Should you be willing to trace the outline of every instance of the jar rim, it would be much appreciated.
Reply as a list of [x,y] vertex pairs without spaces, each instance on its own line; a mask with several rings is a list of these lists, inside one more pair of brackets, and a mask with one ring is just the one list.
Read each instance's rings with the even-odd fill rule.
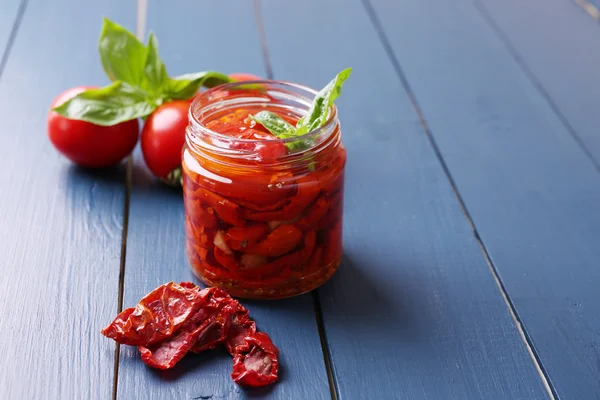
[[[294,89],[305,92],[314,97],[319,93],[316,90],[307,86],[292,82],[278,80],[260,79],[262,80],[243,81],[235,82],[219,85],[204,92],[197,96],[190,105],[188,112],[188,118],[191,125],[197,127],[204,133],[215,138],[225,140],[229,140],[233,139],[237,142],[242,143],[257,143],[265,140],[239,138],[226,135],[213,130],[200,121],[194,111],[200,106],[200,110],[207,105],[201,106],[199,105],[212,95],[220,91],[252,85],[276,85],[285,88]],[[285,144],[316,137],[330,129],[332,133],[337,122],[337,108],[334,103],[330,108],[328,119],[323,125],[302,135],[282,139],[277,137],[268,140],[279,141]],[[300,98],[305,97],[291,92],[295,97]],[[312,103],[312,99],[304,98]]]

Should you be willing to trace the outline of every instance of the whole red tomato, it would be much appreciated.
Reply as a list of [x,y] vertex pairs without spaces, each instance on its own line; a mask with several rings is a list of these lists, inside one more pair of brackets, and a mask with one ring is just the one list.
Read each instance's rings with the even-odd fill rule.
[[[124,122],[113,126],[100,126],[84,121],[68,119],[50,110],[48,117],[47,126],[49,138],[55,147],[66,157],[77,164],[86,167],[106,167],[117,163],[131,153],[137,143],[139,132],[138,119]],[[53,108],[60,105],[69,99],[89,88],[81,86],[70,89],[57,96],[50,107]]]
[[[192,99],[188,100],[177,100],[166,103],[157,108],[147,119],[142,130],[141,145],[143,156],[146,164],[153,174],[157,177],[175,184],[177,176],[169,177],[170,173],[181,166],[181,152],[185,142],[185,133],[188,122],[188,112]],[[237,81],[261,80],[258,76],[246,73],[235,73],[228,76]],[[283,150],[270,146],[261,146],[260,152],[273,157],[274,152],[278,154]]]
[[188,111],[190,104],[190,100],[178,100],[166,103],[157,108],[147,119],[142,130],[141,145],[143,156],[147,166],[155,176],[162,179],[166,179],[173,170],[181,165],[181,153],[185,140],[185,132],[188,122]]
[[246,81],[263,80],[264,78],[248,73],[232,73],[227,76],[236,81]]

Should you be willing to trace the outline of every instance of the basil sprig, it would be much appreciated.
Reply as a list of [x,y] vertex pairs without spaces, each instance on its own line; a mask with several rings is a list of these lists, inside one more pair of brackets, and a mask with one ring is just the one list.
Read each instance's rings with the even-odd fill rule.
[[296,127],[292,125],[278,115],[272,112],[268,111],[261,111],[254,115],[250,115],[250,118],[254,121],[264,126],[267,130],[273,134],[278,137],[283,138],[287,135],[296,130]]
[[105,73],[113,83],[101,89],[88,89],[52,110],[67,118],[86,121],[99,125],[109,126],[133,119],[147,116],[163,103],[173,100],[184,100],[194,97],[202,86],[209,88],[234,81],[226,75],[215,71],[206,71],[183,75],[176,77],[170,77],[158,51],[158,41],[154,33],[149,34],[147,46],[143,44],[130,31],[108,19],[104,19],[99,44],[100,59]]
[[56,112],[70,119],[84,120],[98,125],[107,126],[149,115],[157,106],[147,101],[143,93],[135,87],[121,81],[116,81],[107,87],[96,89],[90,89],[82,92],[68,101],[53,109]]
[[[262,125],[270,132],[279,138],[284,139],[300,136],[319,128],[323,126],[329,118],[331,107],[336,99],[340,96],[343,83],[349,78],[352,68],[347,68],[342,71],[320,91],[316,95],[311,106],[306,115],[297,121],[296,126],[292,125],[276,114],[266,110],[250,116],[251,119]],[[309,139],[286,143],[289,150],[301,150],[310,146],[313,141]]]

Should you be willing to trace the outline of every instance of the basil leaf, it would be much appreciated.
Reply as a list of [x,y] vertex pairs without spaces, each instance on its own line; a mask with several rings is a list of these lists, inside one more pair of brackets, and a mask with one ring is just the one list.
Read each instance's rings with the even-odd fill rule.
[[144,68],[144,78],[142,86],[150,91],[153,95],[158,96],[161,90],[169,81],[169,77],[165,66],[158,53],[158,42],[156,37],[152,32],[149,34],[147,51]]
[[[343,84],[350,76],[352,69],[348,68],[335,75],[337,76],[331,81],[316,95],[310,108],[306,116],[298,120],[295,127],[287,122],[276,114],[268,111],[262,111],[249,117],[264,126],[270,132],[279,138],[284,139],[301,136],[324,125],[329,117],[330,108],[341,93],[341,88]],[[314,138],[307,138],[285,143],[287,148],[292,152],[301,151],[312,146],[314,142]],[[314,169],[314,164],[309,164],[309,168]]]
[[341,93],[341,88],[343,84],[349,77],[352,71],[352,68],[347,68],[336,75],[336,77],[325,86],[316,96],[306,116],[300,119],[296,125],[297,131],[297,135],[301,135],[307,133],[324,125],[329,116],[330,107],[339,96]]
[[[296,128],[292,125],[276,114],[266,110],[250,116],[250,118],[263,126],[274,135],[281,139],[293,138],[297,136]],[[308,139],[304,140],[298,140],[285,143],[286,146],[290,152],[295,152],[304,150],[311,145],[312,141]]]
[[[194,73],[183,75],[189,77],[188,79],[192,79],[195,75],[196,76],[195,80],[201,82],[201,86],[208,88],[213,88],[222,84],[231,83],[235,81],[224,74],[214,71],[206,71],[204,72]],[[181,78],[182,76],[178,77]],[[201,75],[204,74],[204,76]]]
[[[249,117],[266,128],[272,134],[281,139],[293,138],[297,136],[295,127],[276,114],[266,110],[250,116]],[[304,140],[303,139],[284,143],[290,152],[295,152],[304,150],[311,145],[312,141],[308,139]]]
[[307,149],[311,147],[313,142],[313,140],[307,139],[303,140],[299,140],[285,143],[286,146],[290,152],[291,153],[302,151]]
[[166,97],[173,99],[188,99],[194,97],[198,92],[202,86],[210,88],[223,84],[233,82],[233,80],[226,75],[215,71],[202,71],[204,72],[192,73],[183,75],[170,79],[164,90]]
[[105,18],[99,42],[99,49],[102,65],[107,75],[111,81],[122,81],[134,85],[139,86],[142,82],[144,78],[144,66],[146,59],[147,49],[133,34],[123,27]]
[[294,136],[295,131],[295,127],[276,114],[272,112],[268,111],[262,111],[254,115],[250,115],[250,118],[254,121],[260,124],[266,128],[270,132],[275,136],[280,137],[285,135]]
[[126,121],[146,116],[156,109],[156,105],[146,101],[145,93],[134,87],[121,81],[117,81],[104,88],[87,90],[70,99],[61,105],[52,110],[63,116],[70,119],[86,121],[103,126],[111,126]]

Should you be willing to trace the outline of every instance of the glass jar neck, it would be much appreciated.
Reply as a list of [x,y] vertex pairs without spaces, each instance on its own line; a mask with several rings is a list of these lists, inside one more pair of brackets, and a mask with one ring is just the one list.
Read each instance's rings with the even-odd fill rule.
[[[208,123],[241,109],[261,111],[266,110],[296,120],[306,115],[317,92],[312,89],[300,85],[276,81],[253,81],[222,85],[205,92],[199,96],[192,102],[189,113],[189,123],[186,133],[186,142],[189,149],[205,158],[217,163],[233,166],[243,166],[279,169],[284,167],[289,169],[290,165],[305,166],[317,159],[321,162],[326,162],[328,151],[337,147],[342,139],[335,105],[331,107],[328,120],[323,126],[304,135],[284,139],[262,140],[239,138],[220,133],[207,127]],[[273,159],[265,160],[261,158],[256,145],[276,141],[284,144],[288,149],[287,154]]]

